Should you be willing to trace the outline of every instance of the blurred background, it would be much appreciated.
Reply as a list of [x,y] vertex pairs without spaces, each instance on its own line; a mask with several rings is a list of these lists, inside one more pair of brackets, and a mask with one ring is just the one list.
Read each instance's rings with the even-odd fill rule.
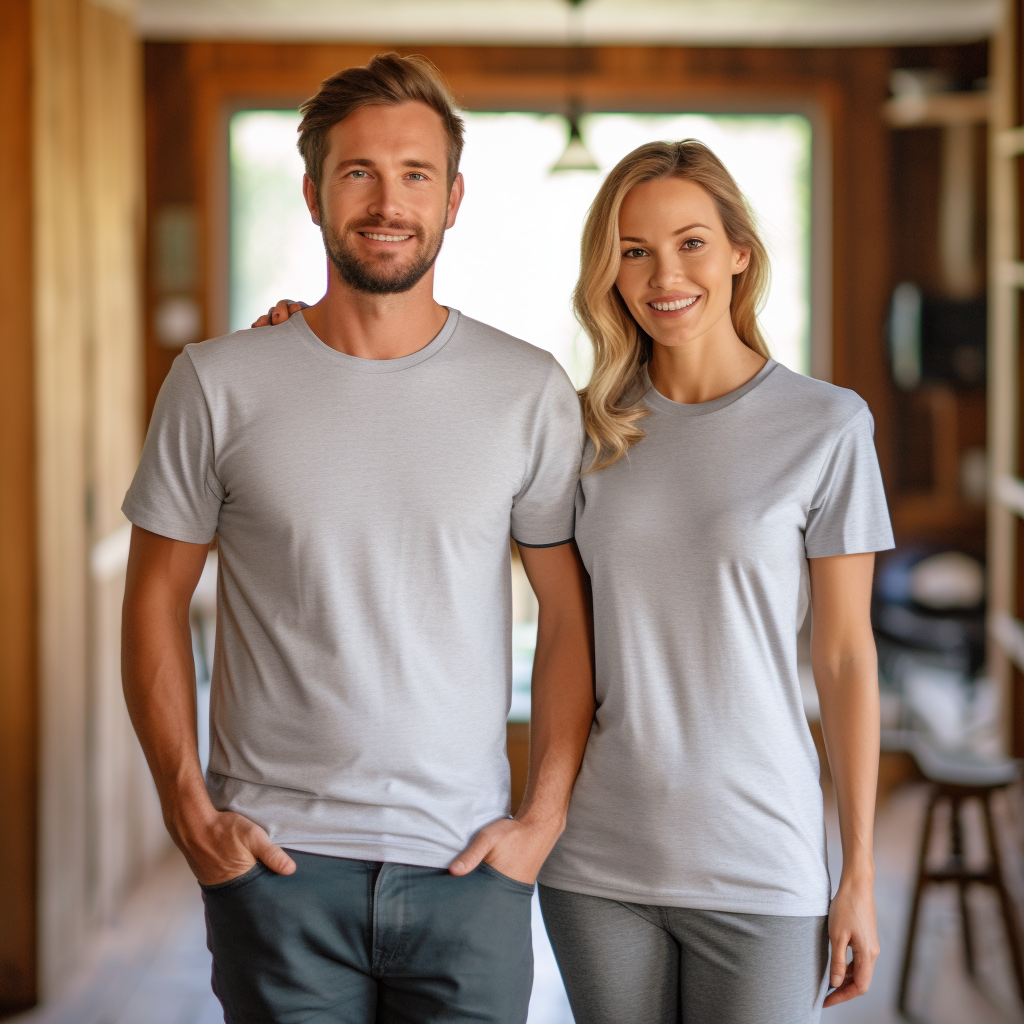
[[[873,609],[883,721],[876,856],[881,958],[870,995],[826,1013],[826,1021],[1023,1021],[1024,802],[1014,759],[1024,755],[1024,564],[1020,330],[1024,2],[1020,0],[496,0],[0,0],[0,488],[0,1017],[73,1024],[202,1024],[217,1021],[198,889],[165,835],[151,779],[129,725],[120,690],[118,628],[130,529],[119,511],[161,381],[184,344],[245,327],[281,296],[315,302],[325,286],[323,249],[301,201],[296,108],[327,76],[385,49],[426,54],[446,76],[466,114],[466,202],[437,262],[437,299],[553,352],[578,386],[586,383],[592,355],[569,310],[582,218],[608,168],[649,139],[697,137],[716,149],[749,197],[773,256],[773,289],[762,319],[776,357],[791,368],[855,390],[869,402],[898,548],[879,561]],[[513,551],[513,697],[507,740],[515,800],[524,787],[536,603]],[[216,551],[212,551],[192,611],[202,754],[216,626]],[[532,1024],[570,1024],[572,1017],[538,916]],[[819,750],[834,880],[841,865],[836,816],[807,655],[808,622],[800,633],[806,713]]]

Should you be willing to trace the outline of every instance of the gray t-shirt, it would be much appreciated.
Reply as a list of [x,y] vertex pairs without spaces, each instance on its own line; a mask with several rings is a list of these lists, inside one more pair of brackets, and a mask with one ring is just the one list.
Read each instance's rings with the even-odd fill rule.
[[211,747],[207,786],[216,807],[238,811],[266,828],[274,842],[309,852],[438,867],[446,865],[482,826],[509,813],[510,792],[504,733],[511,692],[510,534],[526,545],[551,545],[571,539],[583,439],[574,386],[550,354],[452,311],[442,331],[424,348],[404,358],[375,361],[342,354],[319,341],[302,318],[185,347],[161,389],[139,468],[122,508],[133,524],[180,541],[219,544],[218,627],[211,696]]
[[547,886],[632,902],[744,913],[797,916],[826,914],[830,897],[818,760],[804,713],[797,671],[797,635],[809,601],[808,558],[891,548],[892,538],[867,406],[856,394],[797,374],[771,360],[748,384],[716,400],[694,405],[676,404],[650,388],[644,396],[651,413],[639,422],[648,435],[615,465],[583,476],[577,496],[576,539],[593,584],[598,711],[569,809],[567,828],[540,874]]

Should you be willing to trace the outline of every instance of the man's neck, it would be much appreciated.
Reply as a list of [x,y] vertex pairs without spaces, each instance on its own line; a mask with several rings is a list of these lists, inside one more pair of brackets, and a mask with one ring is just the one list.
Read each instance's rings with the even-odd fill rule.
[[323,343],[340,352],[361,358],[377,360],[401,358],[422,349],[441,331],[449,311],[433,299],[433,268],[411,289],[405,292],[384,295],[357,291],[341,279],[333,265],[328,262],[328,286],[326,294],[320,301],[302,312],[307,325]]

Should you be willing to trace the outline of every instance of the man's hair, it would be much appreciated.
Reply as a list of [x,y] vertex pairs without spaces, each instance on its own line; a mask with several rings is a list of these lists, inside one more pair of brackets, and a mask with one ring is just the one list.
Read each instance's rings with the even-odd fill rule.
[[323,81],[318,92],[301,105],[302,120],[299,126],[298,149],[304,161],[306,170],[319,195],[325,161],[329,148],[329,134],[333,126],[361,107],[369,105],[396,105],[410,101],[423,102],[440,116],[447,139],[447,174],[449,188],[457,175],[463,146],[464,122],[458,114],[451,92],[438,71],[430,61],[419,55],[402,56],[392,52],[375,55],[366,65],[348,68]]

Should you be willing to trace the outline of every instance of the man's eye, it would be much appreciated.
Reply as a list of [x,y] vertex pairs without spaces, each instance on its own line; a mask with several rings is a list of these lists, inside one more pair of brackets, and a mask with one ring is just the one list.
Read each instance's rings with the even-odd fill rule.
[[417,172],[413,172],[408,177],[413,180],[426,180],[426,176],[424,174]]
[[360,170],[355,170],[349,173],[353,178],[368,177],[367,172]]

